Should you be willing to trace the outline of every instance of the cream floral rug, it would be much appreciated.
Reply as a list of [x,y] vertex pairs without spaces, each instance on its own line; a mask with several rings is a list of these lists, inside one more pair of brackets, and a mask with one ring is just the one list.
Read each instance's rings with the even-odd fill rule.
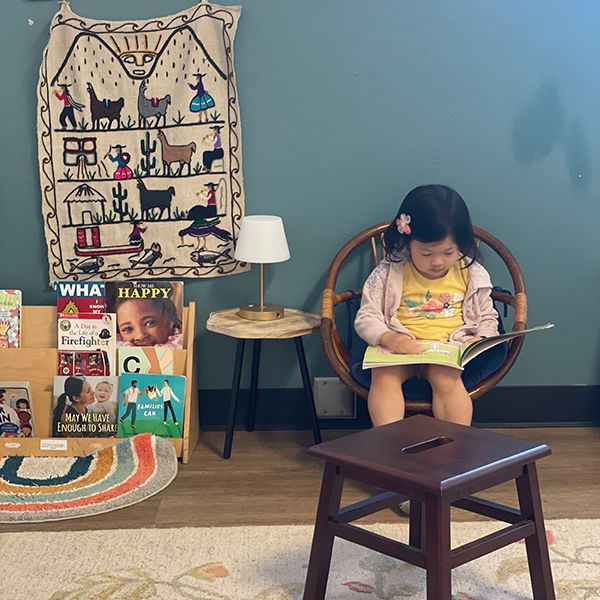
[[[157,598],[169,600],[187,599],[210,600],[293,600],[301,598],[312,536],[312,526],[274,526],[262,527],[152,529],[47,533],[0,533],[2,553],[2,583],[0,597],[15,600],[143,600]],[[330,600],[385,599],[422,600],[425,596],[424,571],[340,540],[336,540],[327,596]],[[546,524],[558,600],[600,600],[600,520],[558,520]],[[453,574],[453,592],[456,600],[527,600],[532,598],[524,544],[517,543],[455,570]],[[453,524],[452,542],[455,547],[498,528],[491,523],[478,522]],[[374,524],[368,528],[381,534],[403,540],[407,539],[407,524]]]

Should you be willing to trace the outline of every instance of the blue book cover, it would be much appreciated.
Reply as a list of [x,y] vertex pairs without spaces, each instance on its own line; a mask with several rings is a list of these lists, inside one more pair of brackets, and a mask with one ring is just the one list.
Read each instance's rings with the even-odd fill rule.
[[118,437],[127,437],[139,433],[148,432],[162,437],[175,438],[183,438],[183,425],[186,377],[177,375],[166,375],[134,373],[123,373],[120,377],[119,406],[118,413]]

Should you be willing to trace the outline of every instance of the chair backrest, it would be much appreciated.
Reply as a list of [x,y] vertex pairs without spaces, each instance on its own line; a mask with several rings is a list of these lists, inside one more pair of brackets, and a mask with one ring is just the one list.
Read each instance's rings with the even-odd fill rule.
[[[334,258],[329,268],[322,297],[321,320],[321,334],[324,352],[335,374],[352,390],[366,399],[368,389],[359,384],[350,373],[350,352],[343,340],[336,325],[335,314],[335,307],[362,293],[361,289],[336,292],[336,286],[340,272],[350,255],[364,244],[370,246],[374,266],[386,255],[383,246],[383,234],[390,223],[386,222],[371,227],[359,233],[342,246]],[[514,308],[513,331],[525,330],[527,323],[527,300],[523,274],[517,261],[510,251],[501,241],[485,230],[479,227],[473,227],[477,240],[490,248],[502,261],[510,274],[514,290],[513,294],[495,291],[492,294],[493,299]],[[476,399],[494,387],[509,372],[521,349],[524,337],[520,336],[510,341],[507,357],[500,369],[485,379],[469,392],[472,399]],[[431,407],[429,402],[407,402],[407,410],[411,412],[429,411]]]

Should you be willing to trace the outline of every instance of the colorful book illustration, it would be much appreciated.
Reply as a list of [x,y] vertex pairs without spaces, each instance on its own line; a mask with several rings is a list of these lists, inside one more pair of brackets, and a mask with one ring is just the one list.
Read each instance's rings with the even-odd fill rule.
[[116,374],[116,319],[114,314],[77,313],[70,315],[62,314],[58,316],[58,351],[93,352],[105,352],[108,359],[109,373]]
[[118,374],[126,373],[161,374],[168,375],[173,374],[174,356],[173,349],[164,347],[121,347],[117,349],[118,359]]
[[105,351],[96,351],[90,352],[84,351],[80,352],[76,351],[64,351],[58,351],[58,356],[57,375],[67,376],[72,375],[95,376],[106,376],[111,374],[108,353]]
[[183,308],[183,283],[175,281],[129,281],[125,282],[106,282],[106,291],[107,311],[117,314],[117,345],[122,346],[161,346],[175,348],[183,348],[183,332],[182,328]]
[[0,290],[0,348],[20,348],[20,325],[22,301],[22,294],[21,290],[9,289],[4,290]]
[[52,433],[53,437],[114,437],[117,433],[117,411],[118,377],[109,377],[55,376],[53,392]]
[[118,437],[126,437],[144,432],[149,432],[162,437],[177,438],[182,438],[185,395],[186,377],[177,375],[131,374],[120,375]]
[[32,403],[32,398],[28,383],[25,381],[10,381],[0,382],[0,437],[35,437]]
[[365,353],[363,361],[363,369],[375,368],[384,366],[418,364],[436,364],[455,368],[463,370],[466,364],[485,351],[497,345],[528,333],[546,330],[555,326],[551,322],[543,325],[516,332],[511,332],[474,341],[461,346],[455,344],[435,341],[418,340],[424,350],[418,354],[397,354],[389,352],[380,347],[369,346]]
[[95,313],[97,314],[106,312],[105,293],[105,286],[104,282],[78,282],[58,281],[54,285],[57,296],[57,313],[69,314],[86,313]]

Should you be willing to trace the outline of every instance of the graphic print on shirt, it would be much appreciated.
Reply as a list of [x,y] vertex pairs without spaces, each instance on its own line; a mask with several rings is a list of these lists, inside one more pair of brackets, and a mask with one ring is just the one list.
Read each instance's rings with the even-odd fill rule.
[[416,300],[409,298],[403,299],[404,311],[407,316],[425,317],[429,319],[434,319],[438,317],[446,318],[455,316],[460,307],[460,305],[464,299],[464,295],[460,293],[451,294],[446,292],[439,294],[438,298],[433,298],[429,289],[420,299]]

